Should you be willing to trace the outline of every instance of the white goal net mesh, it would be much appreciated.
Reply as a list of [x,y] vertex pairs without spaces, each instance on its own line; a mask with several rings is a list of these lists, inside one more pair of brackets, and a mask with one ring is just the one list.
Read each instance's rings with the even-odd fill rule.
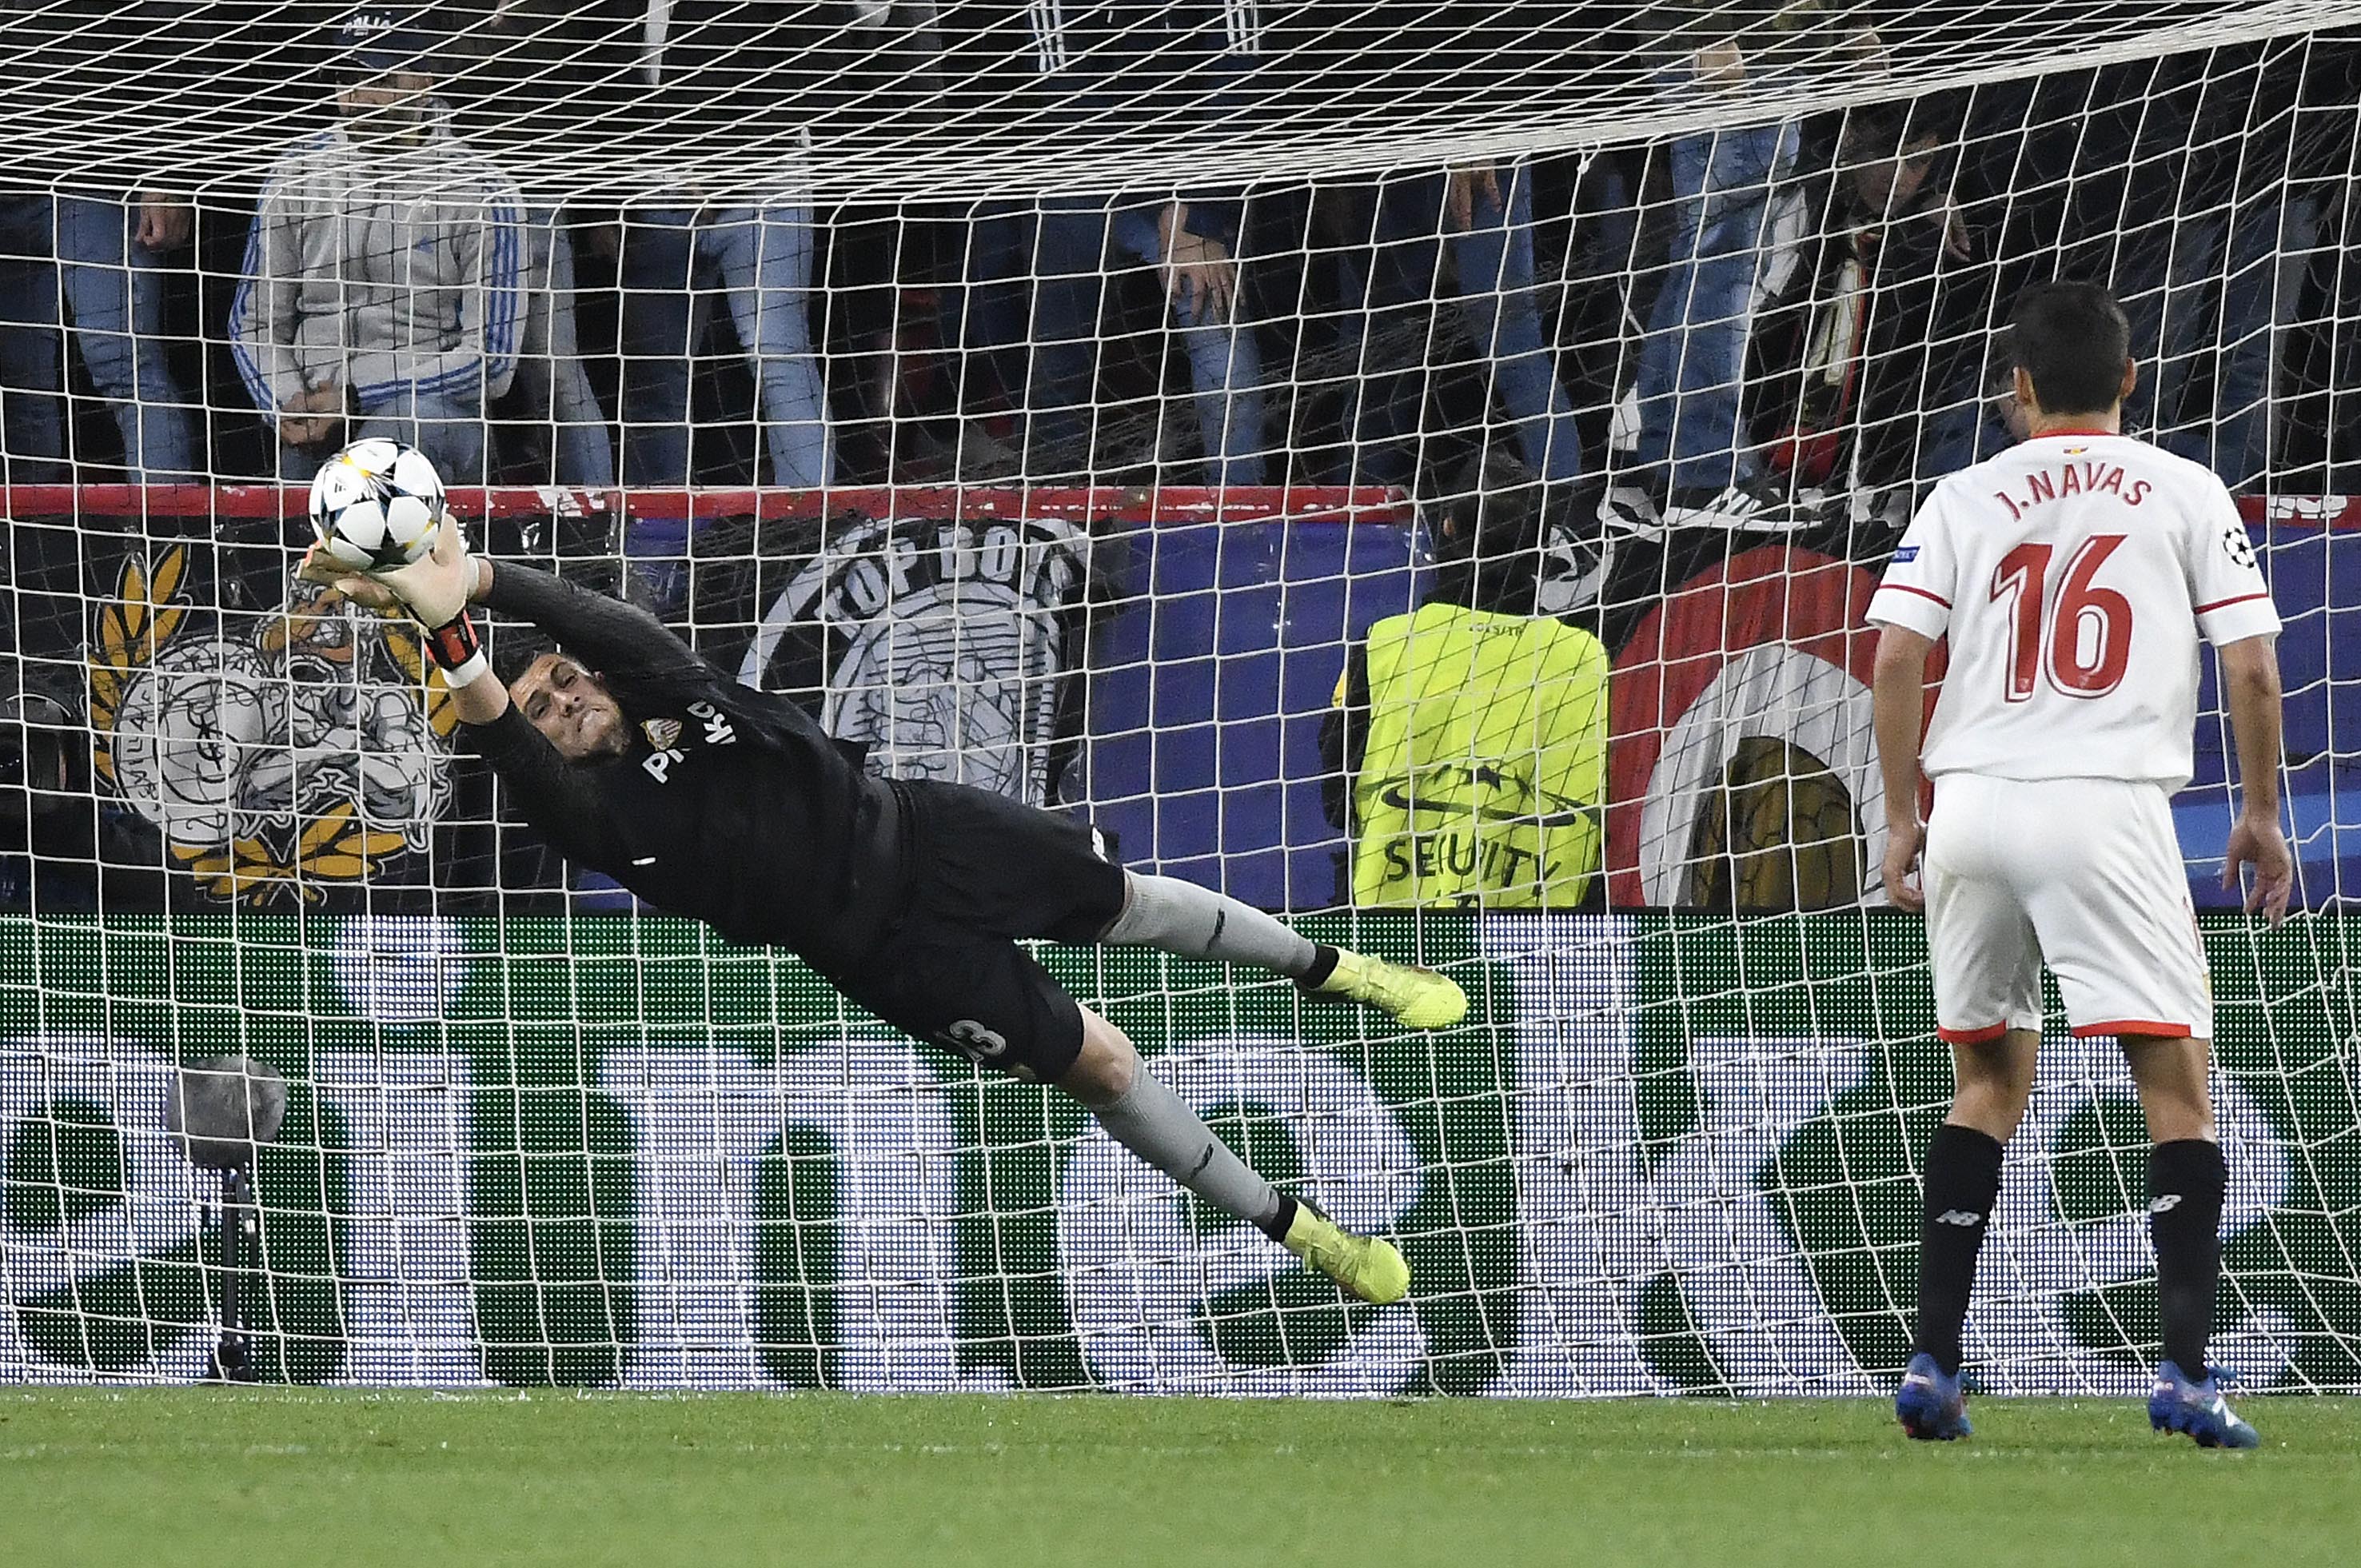
[[[2173,808],[2218,996],[2216,1102],[2232,1175],[2215,1357],[2249,1388],[2361,1390],[2361,21],[2356,5],[1073,5],[521,0],[440,8],[34,0],[0,8],[0,1377],[1345,1394],[1872,1393],[1906,1354],[1925,1143],[1949,1093],[1918,922],[1884,906],[1866,598],[1927,486],[2014,440],[2004,323],[2020,289],[2057,276],[2106,282],[2126,306],[2141,371],[2130,424],[2232,485],[2286,622],[2287,806],[2301,910],[2265,931],[2218,885],[2237,768],[2208,671],[2193,782]],[[425,449],[478,546],[638,600],[744,682],[790,693],[893,775],[961,781],[1096,823],[1129,862],[1217,887],[1329,939],[1445,968],[1474,999],[1463,1026],[1417,1035],[1306,1003],[1283,981],[1137,950],[1041,948],[1042,960],[1279,1185],[1403,1245],[1411,1299],[1367,1310],[1146,1169],[1068,1100],[911,1042],[850,1006],[790,953],[736,948],[551,852],[466,749],[414,630],[291,580],[312,468],[361,433]],[[2142,1122],[2113,1043],[2071,1039],[2054,1000],[2039,1087],[2011,1157],[1971,1320],[1970,1372],[1991,1392],[2131,1392],[2157,1351]],[[1530,622],[1509,657],[1396,660],[1422,605]],[[270,1113],[259,1146],[212,1146],[173,1119],[177,1085],[236,1082]],[[1448,753],[1420,761],[1400,714],[1419,699],[1454,708]]]

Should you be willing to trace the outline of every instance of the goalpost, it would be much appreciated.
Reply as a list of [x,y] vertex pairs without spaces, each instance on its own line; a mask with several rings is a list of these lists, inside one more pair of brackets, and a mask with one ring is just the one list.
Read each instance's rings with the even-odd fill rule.
[[[1468,8],[921,6],[591,8],[543,0],[434,15],[210,3],[164,23],[56,6],[11,19],[0,155],[0,1383],[251,1376],[322,1383],[1526,1396],[1883,1391],[1907,1354],[1922,1149],[1949,1091],[1917,922],[1883,907],[1866,598],[1926,485],[2010,441],[1998,328],[2018,287],[2060,274],[2108,281],[2135,323],[2135,426],[2232,483],[2287,621],[2288,806],[2302,912],[2267,932],[2216,888],[2235,768],[2209,674],[2194,783],[2174,806],[2218,996],[2217,1102],[2231,1174],[2216,1359],[2249,1389],[2361,1392],[2361,804],[2353,653],[2361,627],[2361,10],[2346,0],[2182,5]],[[1126,858],[1291,915],[1312,936],[1448,969],[1475,1004],[1462,1028],[1413,1036],[1303,1002],[1289,985],[1140,951],[1043,949],[1043,962],[1119,1025],[1257,1167],[1411,1258],[1412,1299],[1367,1310],[1148,1172],[1063,1098],[908,1043],[784,954],[739,949],[558,863],[465,756],[413,632],[291,583],[310,463],[366,427],[434,451],[472,542],[642,599],[741,679],[794,693],[894,773],[969,781],[1096,821]],[[2055,1008],[2038,1089],[2011,1157],[1971,1320],[1969,1368],[1986,1392],[2125,1393],[2140,1387],[2158,1337],[2137,1106],[2112,1042],[2070,1040]],[[1434,596],[1578,627],[1583,656],[1499,694],[1527,738],[1436,781],[1387,780],[1346,721],[1370,631]],[[266,1114],[223,1134],[183,1076],[227,1058]]]

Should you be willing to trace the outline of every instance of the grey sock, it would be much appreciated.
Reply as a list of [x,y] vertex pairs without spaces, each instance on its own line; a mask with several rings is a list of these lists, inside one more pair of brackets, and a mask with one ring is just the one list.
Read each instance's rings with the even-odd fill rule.
[[1092,1108],[1107,1133],[1137,1156],[1205,1201],[1268,1232],[1287,1201],[1264,1179],[1240,1160],[1175,1091],[1153,1077],[1142,1064],[1127,1091],[1108,1104]]
[[1316,945],[1273,916],[1221,894],[1179,879],[1129,872],[1127,907],[1101,939],[1114,945],[1148,945],[1176,954],[1257,966],[1293,979],[1304,975],[1315,965]]

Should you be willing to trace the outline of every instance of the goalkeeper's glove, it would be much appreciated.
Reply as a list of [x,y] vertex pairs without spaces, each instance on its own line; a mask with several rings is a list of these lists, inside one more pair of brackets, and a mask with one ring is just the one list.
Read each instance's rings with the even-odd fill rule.
[[490,666],[467,609],[479,581],[479,564],[469,554],[458,524],[447,517],[440,523],[431,553],[414,563],[381,571],[357,574],[314,548],[307,552],[299,574],[307,580],[331,585],[357,602],[378,609],[403,609],[426,630],[428,652],[454,690],[490,674]]

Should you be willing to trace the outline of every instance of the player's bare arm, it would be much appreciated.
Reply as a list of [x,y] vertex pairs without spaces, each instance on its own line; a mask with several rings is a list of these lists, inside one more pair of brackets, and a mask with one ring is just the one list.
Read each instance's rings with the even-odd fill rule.
[[1921,793],[1920,751],[1925,702],[1926,667],[1935,641],[1905,627],[1886,625],[1881,630],[1872,679],[1873,728],[1879,750],[1885,801],[1887,838],[1882,870],[1883,883],[1894,906],[1910,913],[1924,911],[1924,889],[1911,882],[1924,838],[1917,807]]
[[2231,719],[2240,765],[2240,810],[2227,840],[2222,886],[2235,890],[2246,867],[2253,868],[2254,879],[2244,898],[2246,911],[2262,913],[2273,927],[2284,920],[2292,892],[2294,876],[2292,856],[2279,821],[2279,766],[2282,751],[2281,682],[2273,638],[2254,637],[2225,644],[2219,650],[2223,694]]

